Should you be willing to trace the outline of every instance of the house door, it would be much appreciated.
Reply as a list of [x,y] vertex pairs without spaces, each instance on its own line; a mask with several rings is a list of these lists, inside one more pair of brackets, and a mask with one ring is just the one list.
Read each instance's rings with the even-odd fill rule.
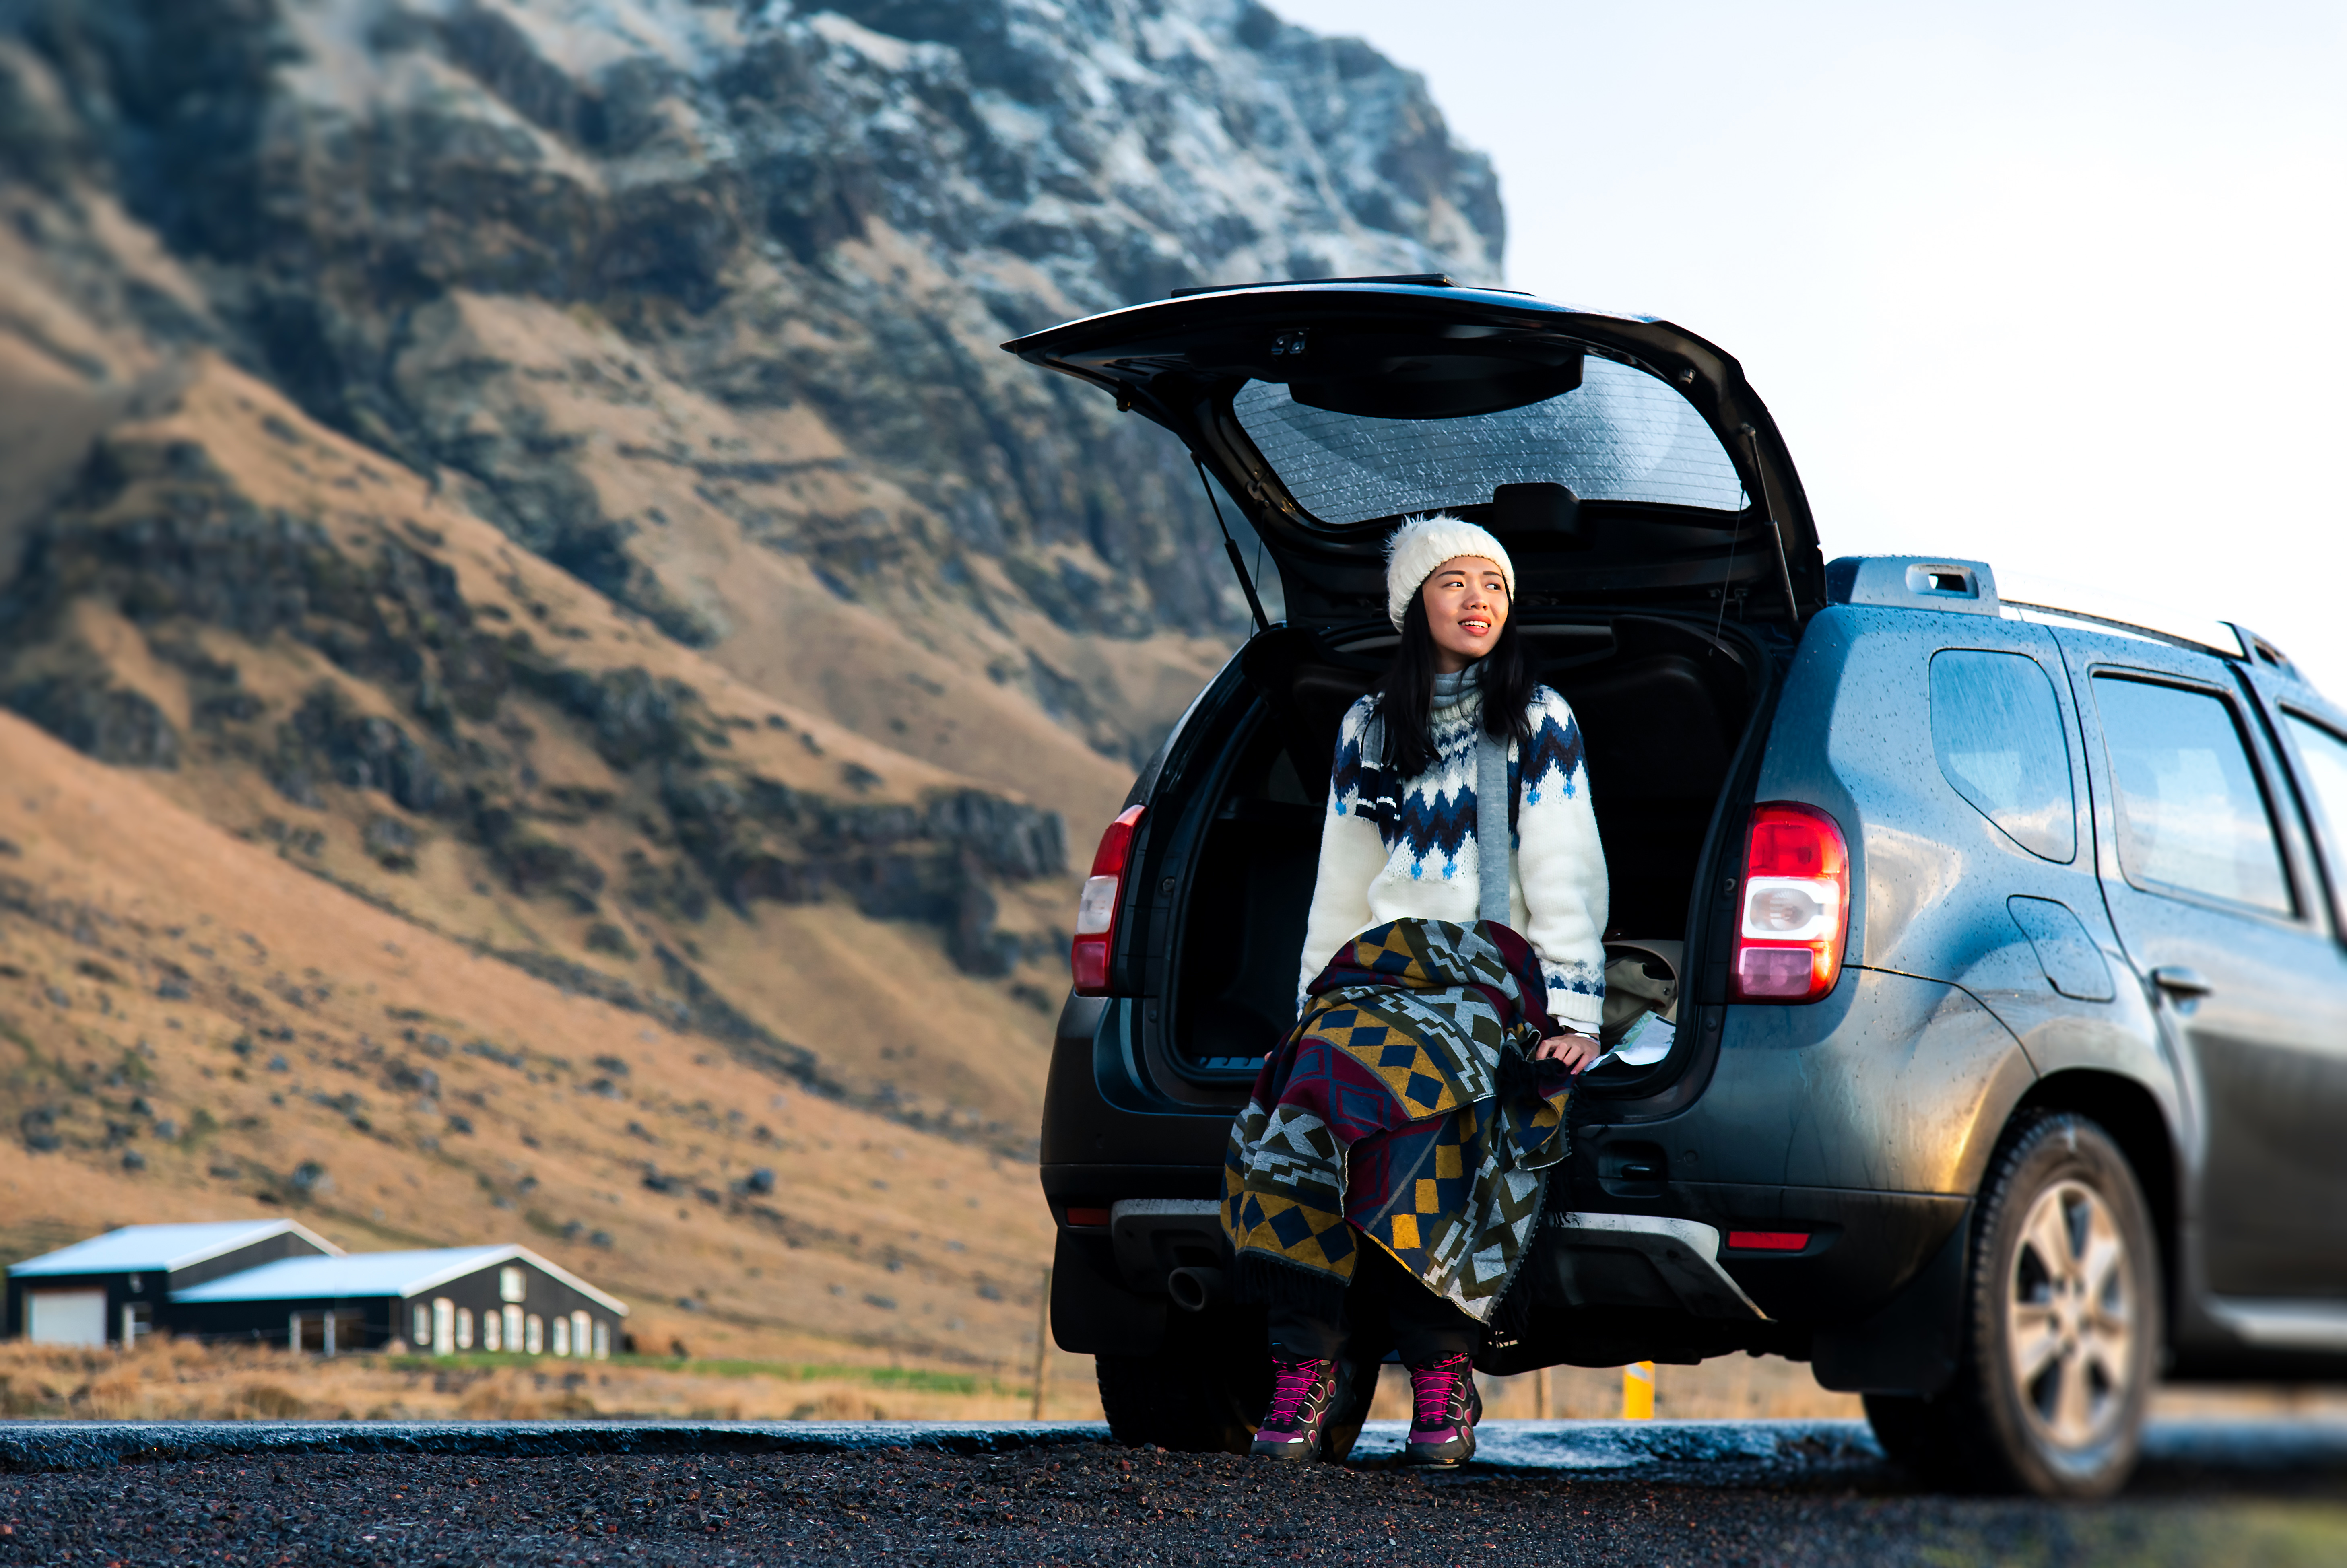
[[31,1291],[26,1296],[27,1338],[35,1343],[102,1348],[108,1343],[107,1293],[101,1289]]

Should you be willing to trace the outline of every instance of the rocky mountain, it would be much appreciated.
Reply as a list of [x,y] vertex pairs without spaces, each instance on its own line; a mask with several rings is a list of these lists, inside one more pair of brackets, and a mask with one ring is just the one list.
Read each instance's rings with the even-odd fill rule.
[[[1197,282],[1424,270],[1496,279],[1503,226],[1489,165],[1453,144],[1420,82],[1356,42],[1316,37],[1245,0],[0,0],[0,706],[318,885],[512,974],[549,999],[595,998],[677,1051],[712,1040],[741,1069],[887,1122],[1014,1154],[1030,1139],[1077,864],[1164,726],[1229,651],[1245,614],[1193,471],[1163,433],[998,352],[1013,334]],[[69,979],[28,925],[25,959],[0,966],[0,1020],[43,1052],[129,1050],[121,1031],[38,1000]],[[218,1015],[235,1032],[297,1028],[243,987]],[[50,897],[27,881],[0,909],[0,946]],[[31,1116],[57,1089],[36,1073],[12,1089]]]
[[[1156,432],[997,353],[1005,337],[1203,280],[1430,270],[1496,277],[1502,220],[1489,166],[1453,146],[1420,83],[1356,42],[1316,38],[1251,3],[849,0],[829,9],[659,0],[19,0],[7,78],[8,139],[47,203],[33,250],[62,306],[149,351],[213,343],[325,423],[426,476],[520,544],[762,683],[862,682],[845,606],[917,627],[948,667],[1011,692],[1125,763],[1167,715],[1137,642],[1227,638],[1243,620],[1191,470]],[[54,343],[79,380],[126,381],[143,355]],[[934,752],[934,726],[908,726],[900,743]]]

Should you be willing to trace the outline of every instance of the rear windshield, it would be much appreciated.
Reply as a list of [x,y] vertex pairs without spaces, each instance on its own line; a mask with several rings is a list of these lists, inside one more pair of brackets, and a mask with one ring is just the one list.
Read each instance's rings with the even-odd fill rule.
[[1693,406],[1664,382],[1640,370],[1591,354],[1585,362],[1582,386],[1551,399],[1494,414],[1447,419],[1386,419],[1336,413],[1296,403],[1283,384],[1250,380],[1233,400],[1240,424],[1297,503],[1325,523],[1342,525],[1409,513],[1488,502],[1499,484],[1561,482],[1584,499],[1637,501],[1735,513],[1746,505],[1741,482],[1726,451]]

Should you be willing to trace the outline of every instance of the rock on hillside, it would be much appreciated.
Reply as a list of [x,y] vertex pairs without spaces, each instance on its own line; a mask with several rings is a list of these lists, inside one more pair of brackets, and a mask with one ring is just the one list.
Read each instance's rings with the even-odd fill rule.
[[[514,540],[756,682],[898,747],[1016,786],[1031,747],[965,758],[945,716],[1023,708],[1129,768],[1243,620],[1193,474],[1161,434],[996,352],[1009,335],[1204,280],[1440,270],[1496,279],[1502,219],[1488,164],[1454,146],[1420,82],[1357,42],[1315,37],[1248,0],[845,0],[827,7],[667,0],[31,0],[0,58],[0,136],[51,203],[31,248],[84,321],[48,345],[87,381],[132,383],[158,343],[217,343],[335,428],[428,476]],[[926,682],[940,689],[907,704],[866,701]],[[921,657],[876,651],[911,633]]]

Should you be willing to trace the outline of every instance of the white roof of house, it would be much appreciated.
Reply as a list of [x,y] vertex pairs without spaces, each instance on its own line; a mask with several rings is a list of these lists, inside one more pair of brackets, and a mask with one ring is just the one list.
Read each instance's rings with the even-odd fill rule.
[[15,1277],[178,1270],[282,1234],[292,1233],[331,1257],[339,1256],[342,1250],[289,1218],[252,1221],[130,1225],[9,1266],[7,1273]]
[[525,1262],[624,1317],[628,1311],[626,1305],[523,1247],[507,1245],[456,1248],[427,1249],[279,1260],[171,1293],[173,1303],[414,1296],[487,1267],[516,1260]]

